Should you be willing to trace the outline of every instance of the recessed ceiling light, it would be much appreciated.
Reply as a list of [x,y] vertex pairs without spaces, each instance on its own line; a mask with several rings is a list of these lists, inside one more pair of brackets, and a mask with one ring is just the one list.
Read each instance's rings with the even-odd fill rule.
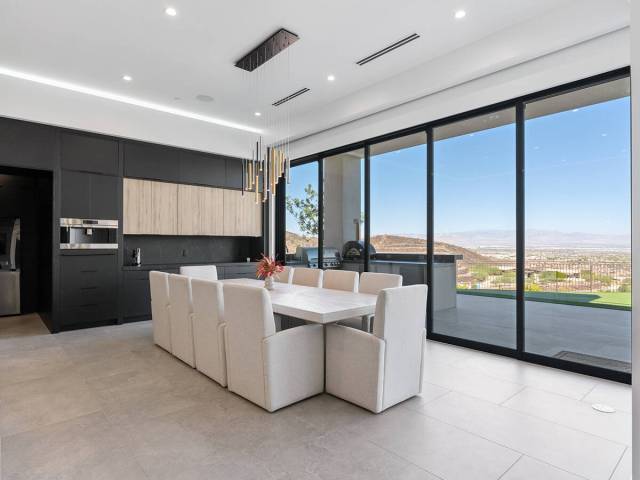
[[254,115],[257,117],[260,117],[261,116],[261,112],[256,111],[255,113],[254,111]]
[[248,125],[240,124],[219,118],[213,117],[144,100],[111,92],[52,78],[16,70],[0,65],[0,75],[49,86],[109,100],[134,106],[182,117],[213,124],[260,134],[263,130]]
[[466,15],[466,11],[464,10],[457,10],[455,13],[455,18],[457,19],[461,19],[465,17]]
[[132,77],[130,75],[126,75],[126,74],[122,76],[122,79],[127,82],[131,82],[132,81]]
[[173,7],[168,7],[165,9],[165,13],[169,16],[175,17],[177,14],[177,10]]
[[329,76],[328,74],[327,80],[331,82],[335,81],[335,76],[331,74]]

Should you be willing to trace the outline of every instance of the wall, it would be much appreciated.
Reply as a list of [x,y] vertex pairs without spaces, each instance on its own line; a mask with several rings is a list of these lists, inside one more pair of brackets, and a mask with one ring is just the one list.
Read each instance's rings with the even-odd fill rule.
[[632,173],[632,250],[633,284],[634,285],[632,302],[634,306],[632,313],[633,376],[633,470],[635,479],[640,477],[640,307],[640,288],[636,288],[640,285],[640,147],[640,4],[639,0],[633,0],[632,5],[632,55],[631,59],[632,73],[632,101],[633,105],[632,122],[632,140],[633,150]]
[[310,136],[297,140],[293,147],[297,158],[321,152],[326,150],[417,125],[524,95],[629,65],[630,31],[626,28],[579,44],[456,86],[452,86],[424,97]]

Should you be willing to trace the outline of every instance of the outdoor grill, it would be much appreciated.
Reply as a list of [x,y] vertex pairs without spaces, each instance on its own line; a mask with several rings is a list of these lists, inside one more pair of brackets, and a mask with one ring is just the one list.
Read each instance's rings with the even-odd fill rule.
[[[320,262],[319,257],[319,252],[317,247],[297,247],[295,257],[300,263],[311,268],[318,268]],[[328,268],[339,268],[342,263],[341,254],[336,248],[328,247],[324,247],[324,255],[321,268],[325,269]]]

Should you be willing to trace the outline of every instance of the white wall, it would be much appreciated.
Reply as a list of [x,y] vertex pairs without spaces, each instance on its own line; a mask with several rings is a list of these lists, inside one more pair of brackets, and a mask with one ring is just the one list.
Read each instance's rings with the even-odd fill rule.
[[255,140],[255,134],[134,106],[84,94],[0,75],[0,115],[7,117],[123,137],[197,150],[236,156],[248,155],[247,149]]
[[334,128],[329,129],[297,140],[294,145],[295,157],[301,157],[387,133],[488,105],[593,75],[629,65],[630,59],[629,47],[630,33],[628,27],[617,31],[500,71],[438,92]]
[[632,313],[633,379],[633,470],[635,478],[640,478],[640,287],[640,171],[640,4],[639,0],[633,0],[632,5],[632,101],[633,105],[632,122],[632,141],[633,149],[632,172],[632,247],[633,295],[632,299],[633,309]]

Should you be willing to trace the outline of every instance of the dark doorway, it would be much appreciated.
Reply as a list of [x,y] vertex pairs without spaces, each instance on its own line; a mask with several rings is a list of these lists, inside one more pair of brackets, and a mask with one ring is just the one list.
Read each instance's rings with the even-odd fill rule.
[[2,315],[38,313],[49,327],[52,307],[52,230],[53,180],[51,172],[5,167],[0,167],[0,274],[7,285],[5,292],[10,288],[14,290],[12,294],[7,294],[2,298],[3,306]]

